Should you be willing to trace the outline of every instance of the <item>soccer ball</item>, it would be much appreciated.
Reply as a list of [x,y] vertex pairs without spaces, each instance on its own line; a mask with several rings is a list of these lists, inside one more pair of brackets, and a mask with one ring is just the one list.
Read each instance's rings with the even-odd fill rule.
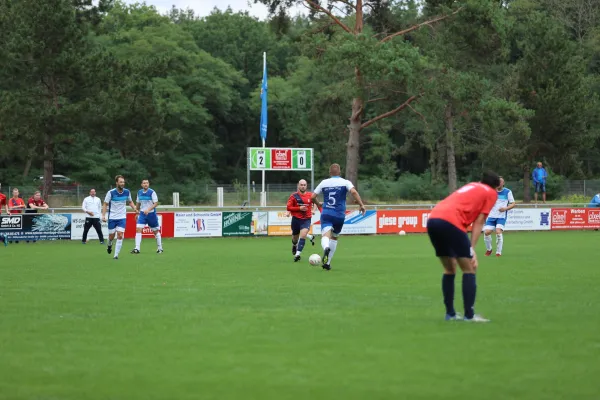
[[309,264],[313,265],[311,266],[316,266],[320,265],[322,260],[321,259],[320,255],[316,254],[312,254],[309,258]]

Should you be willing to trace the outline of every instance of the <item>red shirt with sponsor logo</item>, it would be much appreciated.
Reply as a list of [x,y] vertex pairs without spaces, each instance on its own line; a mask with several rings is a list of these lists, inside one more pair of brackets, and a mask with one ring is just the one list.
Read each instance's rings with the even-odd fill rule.
[[9,209],[20,205],[25,207],[25,204],[22,198],[11,198],[8,200],[9,214],[19,214],[23,213],[24,208],[17,209],[13,210]]
[[2,214],[2,211],[4,207],[6,204],[6,196],[1,193],[0,194],[0,214]]
[[456,191],[436,205],[429,216],[429,219],[442,219],[452,224],[458,228],[466,232],[468,227],[475,221],[480,214],[489,214],[497,199],[497,191],[485,184],[474,182],[466,185]]
[[[312,193],[310,192],[300,193],[302,192],[296,192],[291,194],[287,202],[287,209],[291,214],[294,217],[301,219],[312,219]],[[302,206],[307,206],[307,211],[301,211],[300,208]]]

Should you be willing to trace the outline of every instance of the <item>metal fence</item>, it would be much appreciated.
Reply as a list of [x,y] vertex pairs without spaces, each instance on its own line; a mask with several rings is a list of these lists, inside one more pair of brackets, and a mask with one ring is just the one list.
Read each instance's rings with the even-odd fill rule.
[[[224,205],[228,207],[255,206],[260,205],[260,185],[250,185],[250,199],[248,203],[248,192],[246,184],[199,184],[189,187],[177,188],[158,185],[153,187],[159,195],[160,203],[166,206],[173,204],[173,192],[178,192],[180,196],[180,206],[217,206],[217,187],[223,187]],[[600,180],[570,180],[554,183],[549,182],[547,190],[550,198],[555,201],[561,201],[568,205],[584,204],[596,194],[600,192]],[[52,208],[79,207],[93,186],[87,185],[76,186],[76,187],[63,188],[57,187],[47,200]],[[267,200],[268,207],[284,206],[290,194],[296,190],[296,183],[287,184],[266,184]],[[432,199],[425,200],[421,202],[398,198],[391,201],[383,202],[372,195],[370,185],[366,182],[361,182],[359,189],[363,198],[372,205],[400,204],[404,203],[408,206],[431,203]],[[523,182],[509,181],[505,185],[512,190],[517,200],[521,200],[523,196]],[[35,191],[40,189],[39,186],[18,186],[22,198],[26,200],[33,195]],[[111,187],[94,186],[97,192],[97,196],[102,199]],[[13,186],[7,185],[2,185],[2,191],[7,197],[11,196]],[[134,202],[137,188],[131,188]],[[532,195],[534,190],[529,190]]]

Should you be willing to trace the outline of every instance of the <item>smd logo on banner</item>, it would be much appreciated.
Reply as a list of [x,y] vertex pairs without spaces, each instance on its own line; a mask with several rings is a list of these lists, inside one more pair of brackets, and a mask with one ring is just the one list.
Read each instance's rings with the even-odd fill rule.
[[0,219],[0,229],[5,230],[18,230],[22,229],[22,216],[20,215],[10,215],[8,216],[1,216]]

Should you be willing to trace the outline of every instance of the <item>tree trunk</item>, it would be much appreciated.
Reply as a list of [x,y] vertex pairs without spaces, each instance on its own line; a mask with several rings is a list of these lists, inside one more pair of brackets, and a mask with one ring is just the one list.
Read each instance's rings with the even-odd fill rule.
[[29,174],[31,169],[33,159],[33,155],[29,155],[25,164],[23,172],[23,180],[25,180]]
[[359,155],[360,139],[360,135],[362,115],[363,100],[357,97],[353,100],[352,109],[352,117],[350,118],[350,122],[348,126],[348,136],[346,160],[346,172],[345,177],[353,183],[358,188],[358,168],[360,160]]
[[429,154],[429,169],[431,174],[431,178],[432,182],[436,182],[438,180],[438,176],[437,172],[436,163],[437,152],[436,152],[435,148],[431,148]]
[[454,192],[457,188],[457,178],[456,163],[454,142],[453,133],[453,125],[452,106],[448,104],[445,110],[445,117],[446,139],[447,160],[448,174],[448,185],[450,193]]
[[526,165],[523,170],[524,175],[523,176],[523,201],[528,204],[531,200],[530,189],[530,174],[528,166]]
[[52,192],[53,178],[54,144],[52,135],[47,131],[44,138],[44,169],[43,198],[47,201],[49,196]]

